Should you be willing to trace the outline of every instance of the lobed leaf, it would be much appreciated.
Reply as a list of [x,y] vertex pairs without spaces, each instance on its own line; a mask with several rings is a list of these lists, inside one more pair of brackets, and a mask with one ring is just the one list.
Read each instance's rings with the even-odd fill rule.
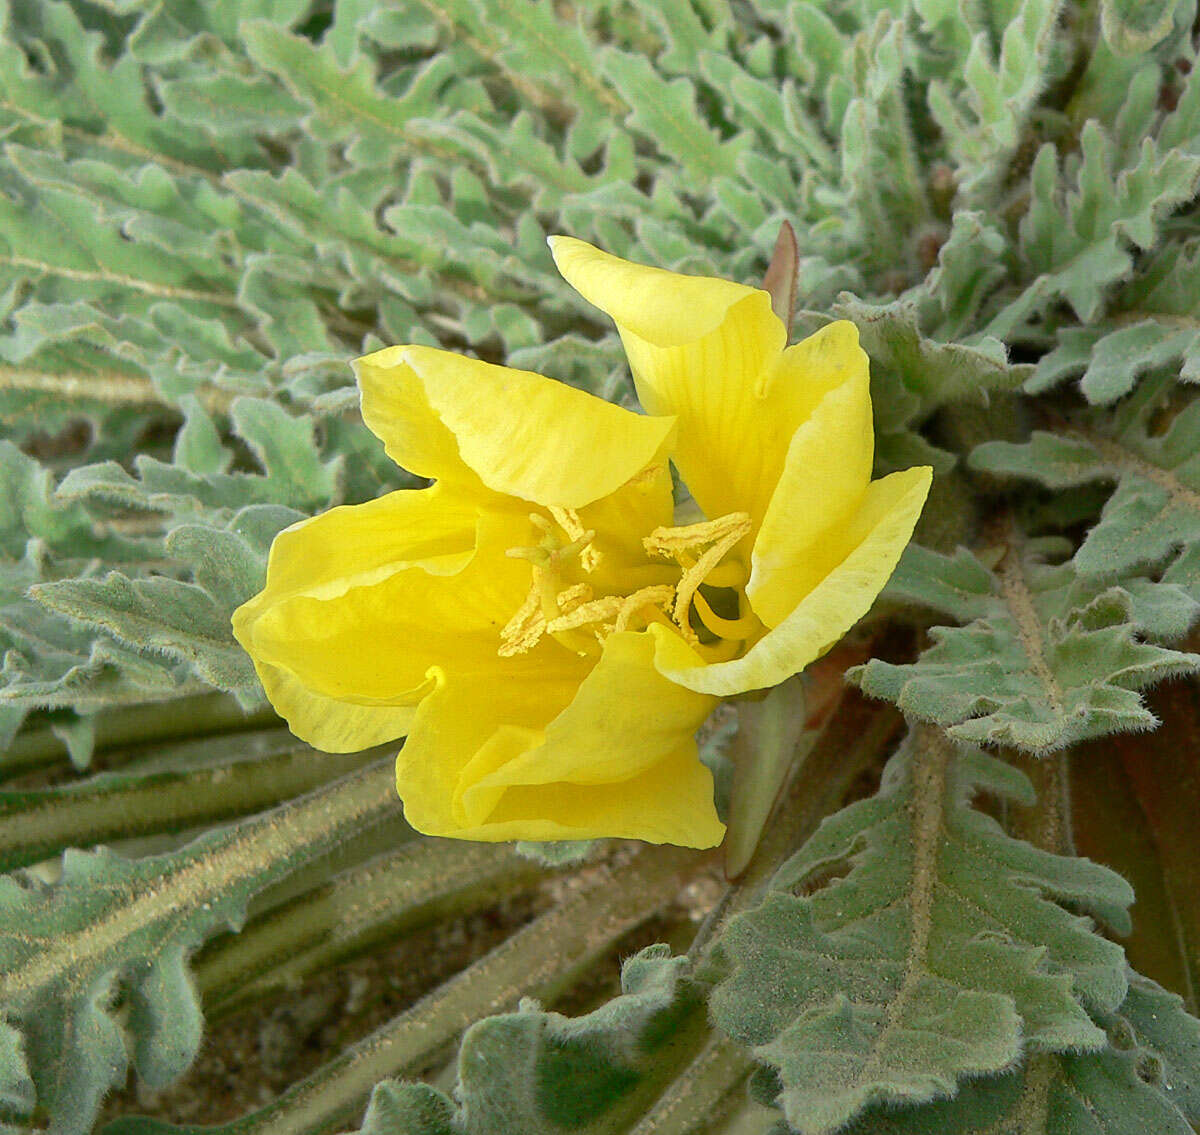
[[1129,994],[1118,1011],[1104,1018],[1111,1045],[1100,1053],[1031,1056],[1019,1072],[966,1085],[956,1099],[922,1108],[875,1112],[847,1129],[847,1135],[1056,1135],[1121,1135],[1134,1129],[1170,1135],[1189,1135],[1197,1118],[1197,1091],[1200,1086],[1200,1026],[1182,1010],[1179,999],[1138,975],[1131,975]]
[[1133,894],[1121,878],[1095,864],[1050,854],[1007,835],[993,819],[971,806],[979,791],[1028,802],[1033,791],[1020,772],[978,752],[958,753],[935,729],[915,731],[888,764],[878,795],[835,813],[778,873],[762,905],[731,920],[720,942],[733,972],[715,991],[711,1005],[715,1022],[776,1073],[782,1110],[793,1128],[812,1135],[836,1132],[872,1105],[925,1102],[954,1095],[962,1080],[1013,1068],[1025,1052],[1096,1051],[1107,1039],[1088,1014],[1114,1011],[1128,994],[1121,949],[1098,935],[1084,912],[1121,928]]
[[1200,538],[1200,462],[1196,461],[1197,439],[1200,434],[1200,402],[1190,401],[1171,419],[1166,429],[1159,432],[1153,420],[1162,384],[1149,388],[1115,420],[1086,419],[1058,433],[1036,430],[1027,443],[990,442],[978,447],[970,457],[971,466],[986,472],[1031,479],[1054,489],[1097,483],[1116,484],[1095,525],[1088,532],[1074,559],[1080,574],[1098,579],[1119,577],[1136,570],[1157,567],[1174,558],[1163,579],[1191,587],[1189,564]]
[[[409,1135],[548,1135],[565,1130],[590,1133],[627,1131],[631,1107],[644,1104],[684,1053],[695,1047],[697,1025],[702,1025],[702,987],[694,980],[686,957],[672,957],[668,946],[655,944],[640,951],[622,965],[620,995],[579,1018],[544,1011],[533,1001],[524,1002],[518,1012],[485,1018],[467,1029],[458,1056],[458,1081],[454,1101],[428,1085],[384,1082],[376,1086],[358,1135],[402,1131]],[[494,1075],[497,1067],[509,1070],[504,1078]]]
[[951,558],[913,545],[907,549],[888,592],[949,615],[965,625],[931,628],[932,645],[912,663],[890,663],[875,658],[847,675],[869,695],[890,699],[909,715],[944,726],[951,736],[964,741],[1010,745],[1039,755],[1115,731],[1151,729],[1157,722],[1137,692],[1171,676],[1195,673],[1200,664],[1199,655],[1155,645],[1146,638],[1182,636],[1199,612],[1194,598],[1183,587],[1135,578],[1111,582],[1083,575],[1076,559],[1060,564],[1041,562],[1037,545],[1010,538],[993,550],[997,565],[992,569],[962,548]]

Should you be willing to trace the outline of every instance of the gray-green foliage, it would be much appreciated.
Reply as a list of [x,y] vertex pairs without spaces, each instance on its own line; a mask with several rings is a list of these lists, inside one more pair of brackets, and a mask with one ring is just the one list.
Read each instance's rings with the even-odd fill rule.
[[[651,946],[623,963],[620,995],[577,1019],[543,1011],[536,1003],[524,1003],[518,1012],[488,1018],[473,1025],[464,1035],[458,1058],[458,1083],[455,1102],[425,1085],[385,1083],[376,1088],[364,1118],[361,1135],[400,1131],[410,1135],[549,1135],[566,1129],[596,1135],[629,1130],[631,1106],[645,1100],[693,1048],[703,1014],[703,987],[692,978],[687,958],[671,957],[668,947]],[[509,1076],[496,1077],[496,1068],[508,1069]]]
[[[104,1093],[123,1081],[131,1062],[145,1084],[166,1086],[190,1064],[201,1040],[202,1013],[186,962],[191,949],[220,926],[240,927],[251,896],[363,825],[375,824],[397,809],[388,792],[389,770],[376,767],[274,813],[206,836],[173,854],[129,861],[104,848],[88,852],[68,850],[63,857],[61,879],[49,885],[30,873],[0,878],[0,997],[5,1009],[0,1081],[14,1106],[27,1113],[35,1102],[51,1116],[52,1129],[65,1135],[90,1131]],[[119,994],[125,1012],[113,1011]]]
[[1150,728],[1157,722],[1137,692],[1164,678],[1197,672],[1200,656],[1145,640],[1178,639],[1196,617],[1196,600],[1185,586],[1133,577],[1110,579],[1085,577],[1078,562],[1084,551],[1066,563],[1047,563],[1038,554],[1056,551],[1057,540],[1027,545],[1012,528],[998,533],[998,544],[985,550],[993,569],[962,548],[952,558],[917,546],[908,549],[890,585],[893,594],[966,624],[960,627],[935,627],[930,634],[935,643],[913,662],[892,663],[874,659],[850,674],[865,692],[895,701],[906,713],[947,727],[951,735],[967,741],[998,743],[1042,754],[1110,732]]
[[[980,790],[1030,804],[1031,787],[1017,771],[977,752],[958,755],[935,730],[918,731],[889,763],[879,794],[830,817],[799,853],[779,870],[762,905],[732,921],[721,940],[734,972],[715,993],[712,1006],[716,1023],[778,1072],[782,1110],[794,1128],[815,1135],[838,1131],[871,1103],[921,1102],[953,1094],[960,1079],[1005,1071],[1027,1052],[1100,1049],[1106,1038],[1088,1014],[1114,1012],[1127,995],[1122,950],[1097,935],[1089,921],[1058,903],[1121,927],[1132,895],[1125,881],[1097,865],[1044,852],[1007,835],[997,823],[971,806]],[[850,872],[822,887],[819,882],[847,865]]]
[[1162,383],[1147,383],[1143,392],[1126,403],[1118,414],[1080,416],[1070,427],[1054,432],[1036,430],[1025,443],[990,442],[978,447],[971,456],[972,466],[988,472],[1033,479],[1051,489],[1065,489],[1092,483],[1112,484],[1115,488],[1073,559],[1080,575],[1096,582],[1129,577],[1146,589],[1145,571],[1162,570],[1162,580],[1196,597],[1195,561],[1200,533],[1200,404],[1189,402],[1172,410],[1168,422],[1161,421],[1162,405],[1154,395],[1162,392]]
[[1200,1030],[1177,998],[1143,978],[1134,978],[1120,1010],[1104,1018],[1111,1044],[1105,1052],[1034,1057],[1024,1071],[966,1085],[956,1099],[926,1107],[874,1113],[846,1130],[852,1135],[1066,1135],[1113,1135],[1130,1130],[1147,1130],[1172,1135],[1190,1135],[1200,1117],[1196,1096],[1200,1086]]
[[[1200,612],[1200,481],[1195,383],[1200,377],[1200,70],[1192,37],[1196,0],[663,0],[438,0],[0,0],[0,718],[0,775],[69,776],[100,751],[131,769],[66,786],[5,786],[0,847],[12,865],[111,835],[113,808],[185,791],[200,766],[174,734],[235,729],[187,807],[128,827],[167,844],[84,851],[0,884],[0,1121],[83,1133],[130,1062],[154,1085],[188,1066],[203,1024],[187,955],[252,912],[247,952],[327,901],[329,823],[354,804],[286,805],[273,821],[245,818],[278,797],[244,790],[248,754],[292,796],[354,766],[306,769],[262,746],[263,693],[230,632],[229,614],[260,587],[273,535],[303,517],[412,483],[361,424],[348,359],[391,342],[431,343],[544,372],[622,402],[632,396],[615,332],[555,276],[544,238],[558,231],[664,268],[758,281],[785,218],[799,235],[798,331],[852,319],[871,358],[878,471],[932,463],[936,494],[879,612],[915,630],[852,672],[859,687],[924,722],[893,760],[879,794],[841,811],[802,849],[760,903],[747,882],[730,898],[743,909],[699,967],[656,949],[627,963],[623,994],[573,1018],[529,1007],[472,1025],[459,1054],[457,1096],[389,1079],[375,1090],[362,1130],[370,1135],[573,1130],[685,1134],[740,1088],[749,1049],[762,1064],[754,1088],[800,1131],[1066,1133],[1180,1132],[1197,1119],[1196,1025],[1170,997],[1134,975],[1086,915],[1119,930],[1130,893],[1103,868],[1021,842],[1001,821],[1032,799],[1028,782],[996,756],[949,755],[950,739],[1040,755],[1158,723],[1143,690],[1163,678],[1193,680],[1200,661],[1185,638]],[[342,1073],[360,1051],[331,1057],[319,1107],[299,1087],[284,1108],[297,1133],[361,1112],[370,1090]],[[611,848],[541,847],[535,858],[596,884]],[[347,921],[363,949],[393,924],[383,901]],[[349,880],[379,848],[366,832],[338,849]],[[452,983],[436,994],[445,1040],[461,1026]],[[294,970],[335,950],[313,926]],[[684,886],[673,877],[628,922],[651,916]],[[181,847],[190,825],[219,818],[236,824]],[[737,1041],[708,1029],[699,1007],[713,979],[715,1021]],[[274,859],[233,863],[231,847],[270,847]],[[468,905],[462,875],[431,907]],[[479,964],[480,1004],[507,1004]],[[270,883],[296,888],[275,918]],[[258,971],[220,996],[254,996]],[[36,839],[20,835],[49,809],[59,809]]]

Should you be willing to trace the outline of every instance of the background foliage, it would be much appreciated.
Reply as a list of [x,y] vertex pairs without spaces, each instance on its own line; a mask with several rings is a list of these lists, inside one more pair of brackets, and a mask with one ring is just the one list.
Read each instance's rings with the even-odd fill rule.
[[[227,1130],[431,1135],[559,1132],[1058,1135],[1189,1132],[1200,1120],[1200,951],[1194,810],[1172,803],[1200,797],[1194,705],[1147,700],[1147,686],[1200,670],[1190,635],[1200,600],[1200,109],[1194,0],[244,0],[1,0],[0,7],[0,641],[0,942],[0,1127],[84,1135],[132,1067],[144,1088],[163,1088],[190,1068],[208,1026],[249,1007],[296,1003],[305,981],[408,936],[445,945],[482,909],[501,927],[493,950],[462,943],[422,999],[324,1045],[318,1067]],[[849,655],[813,675],[832,712],[812,713],[803,762],[746,877],[726,885],[712,861],[669,849],[559,848],[523,856],[413,837],[390,796],[387,752],[317,759],[279,727],[229,629],[229,613],[260,587],[271,537],[297,518],[410,483],[362,426],[347,359],[384,344],[422,341],[547,373],[619,401],[631,398],[617,337],[553,272],[544,236],[566,232],[645,263],[757,282],[784,219],[800,238],[798,330],[852,318],[871,357],[880,472],[924,461],[936,466],[935,499],[859,646],[849,678],[874,700],[839,691]],[[147,1120],[129,1093],[106,1112],[112,1135],[161,1130],[171,1097]],[[893,702],[910,721],[898,749]],[[720,771],[725,725],[707,755]]]

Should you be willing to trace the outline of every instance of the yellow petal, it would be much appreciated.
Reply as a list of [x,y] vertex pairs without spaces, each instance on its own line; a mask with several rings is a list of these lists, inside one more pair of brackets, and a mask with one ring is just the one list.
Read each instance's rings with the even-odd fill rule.
[[[673,486],[668,464],[665,460],[648,468],[615,491],[580,510],[579,515],[582,528],[596,532],[594,545],[599,555],[598,565],[590,578],[598,592],[621,594],[653,581],[643,577],[655,571],[646,572],[647,555],[643,542],[645,536],[659,527],[672,525],[674,516]],[[668,570],[661,581],[670,582],[674,575]]]
[[419,475],[440,478],[471,487],[481,483],[492,491],[549,506],[580,508],[608,494],[666,454],[673,431],[673,420],[640,415],[548,378],[422,346],[401,346],[379,351],[356,363],[362,395],[364,421],[384,441],[386,450],[397,463]]
[[[508,790],[483,832],[509,832],[496,838],[545,840],[617,837],[695,848],[715,847],[724,839],[725,825],[718,820],[713,802],[712,774],[696,757],[693,743],[682,745],[640,775],[624,781],[582,788],[566,783]],[[472,834],[473,839],[494,837]]]
[[[317,696],[358,705],[412,705],[429,690],[428,672],[431,666],[447,666],[464,675],[485,677],[503,666],[514,674],[544,671],[551,674],[564,661],[574,665],[574,655],[550,639],[514,659],[499,658],[500,630],[527,597],[531,573],[527,562],[505,557],[507,547],[534,543],[534,529],[525,515],[486,512],[479,515],[473,551],[361,574],[343,585],[336,580],[277,592],[269,575],[267,590],[235,615],[235,633],[256,662],[285,670]],[[406,520],[415,540],[424,520],[435,533],[443,520],[437,492],[413,491],[409,496]],[[299,572],[292,557],[302,558],[306,540],[319,564],[322,553],[314,546],[323,536],[336,537],[339,516],[331,522],[304,526],[287,562],[289,572]],[[353,548],[340,552],[353,567]]]
[[891,574],[910,537],[930,487],[932,472],[929,467],[917,467],[889,475],[869,486],[861,505],[826,551],[831,561],[828,572],[809,592],[797,597],[796,607],[741,658],[708,666],[677,634],[656,624],[648,629],[657,641],[656,664],[660,672],[690,689],[722,696],[775,686],[829,650],[869,609]]
[[533,785],[562,781],[582,785],[619,781],[641,772],[678,747],[681,738],[691,738],[716,705],[716,700],[679,687],[659,674],[653,665],[654,643],[644,633],[625,631],[607,637],[600,659],[581,684],[570,705],[548,723],[543,745],[491,770],[468,767],[464,772],[466,793],[498,786]]
[[538,680],[537,675],[519,674],[511,678],[495,677],[485,685],[440,669],[431,670],[436,685],[419,706],[407,741],[396,759],[397,786],[409,823],[425,834],[496,840],[525,838],[521,833],[480,834],[481,826],[467,824],[459,798],[459,784],[463,769],[485,745],[495,752],[503,747],[515,752],[538,743],[544,723],[568,705],[587,671],[583,666],[577,674]]
[[783,470],[754,543],[747,593],[756,614],[769,626],[777,626],[829,571],[828,552],[837,542],[834,533],[861,504],[870,479],[873,457],[873,425],[866,354],[855,348],[856,364],[846,369],[845,380],[829,391],[793,437]]
[[287,670],[255,660],[255,666],[271,704],[286,721],[293,734],[318,749],[330,753],[355,752],[405,736],[411,726],[416,710],[410,706],[374,705],[370,706],[356,705],[324,697],[306,688]]
[[260,609],[295,593],[329,600],[353,587],[364,586],[419,563],[427,573],[452,574],[460,570],[474,553],[479,506],[473,498],[440,485],[423,490],[400,490],[361,504],[336,507],[320,515],[294,524],[277,535],[271,545],[265,589],[234,615],[235,627]]
[[684,347],[720,329],[728,318],[731,309],[743,301],[756,296],[765,297],[769,308],[769,296],[767,292],[715,277],[690,276],[625,261],[571,236],[551,236],[548,242],[560,273],[585,299],[607,313],[619,327],[656,348]]
[[333,603],[353,589],[370,587],[417,565],[428,576],[460,573],[473,557],[479,509],[468,499],[437,486],[427,490],[395,492],[364,504],[340,507],[282,531],[272,544],[265,588],[232,615],[234,635],[250,654],[272,705],[288,722],[293,734],[330,753],[355,751],[403,736],[412,720],[412,707],[393,705],[357,705],[333,699],[305,686],[287,666],[266,661],[258,640],[260,618],[287,601],[302,596],[324,604]]
[[716,702],[666,681],[653,667],[654,642],[642,633],[625,632],[608,637],[601,660],[565,701],[561,684],[540,694],[535,683],[469,690],[451,677],[421,705],[409,740],[397,761],[398,786],[410,823],[428,833],[476,839],[575,839],[613,836],[707,848],[719,842],[724,830],[715,815],[711,775],[699,761],[693,735]]
[[620,331],[641,402],[650,414],[675,416],[679,424],[674,459],[694,498],[710,518],[742,510],[750,513],[756,527],[762,520],[784,466],[792,436],[831,388],[859,372],[865,365],[853,325],[841,320],[785,352],[786,332],[765,291],[714,278],[685,276],[620,260],[573,238],[553,237],[550,242],[560,272],[580,294],[612,317]]
[[384,443],[385,451],[400,466],[419,476],[458,483],[464,487],[479,490],[479,480],[463,461],[454,435],[430,404],[419,376],[406,361],[406,354],[411,348],[397,345],[354,360],[352,364],[360,388],[362,416],[367,427]]

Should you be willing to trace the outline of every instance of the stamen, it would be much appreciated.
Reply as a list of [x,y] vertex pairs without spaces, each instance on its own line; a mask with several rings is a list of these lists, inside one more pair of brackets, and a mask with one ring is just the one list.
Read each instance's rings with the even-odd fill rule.
[[[501,643],[498,652],[504,658],[530,651],[547,631],[549,624],[560,616],[565,605],[574,606],[591,597],[591,589],[586,583],[563,587],[562,566],[576,556],[583,556],[594,537],[594,532],[583,529],[575,515],[571,534],[577,534],[569,544],[561,545],[559,533],[551,522],[539,514],[533,513],[528,516],[532,524],[544,534],[537,546],[519,546],[508,548],[505,554],[510,558],[527,560],[532,566],[532,580],[530,590],[520,608],[500,632]],[[590,647],[586,640],[581,644],[575,641],[563,642],[572,649],[585,653],[580,647]]]
[[[751,530],[752,525],[749,513],[735,512],[719,518],[679,527],[659,527],[642,541],[648,552],[677,558],[677,554],[693,550],[714,542],[724,543],[727,550]],[[727,541],[734,532],[737,537],[731,542]]]
[[549,621],[547,625],[547,632],[553,634],[576,629],[592,623],[612,621],[619,613],[625,597],[614,595],[581,603],[572,609]]
[[616,632],[628,630],[634,617],[645,613],[647,608],[656,608],[665,610],[672,600],[675,589],[669,585],[658,585],[641,588],[625,598],[617,615],[614,626]]
[[593,590],[589,584],[581,582],[569,587],[558,593],[556,600],[558,609],[561,613],[565,614],[573,610],[582,603],[592,600],[594,596]]
[[511,657],[528,652],[539,642],[546,629],[546,619],[542,611],[540,590],[536,576],[534,583],[521,606],[501,631],[501,644],[497,653],[502,657]]
[[[595,654],[609,634],[639,628],[656,622],[671,626],[692,646],[704,649],[707,658],[736,657],[741,643],[757,635],[763,626],[752,612],[732,620],[716,614],[699,589],[703,584],[740,591],[747,579],[747,568],[739,561],[721,562],[753,527],[748,513],[733,513],[712,521],[655,530],[642,542],[649,553],[674,560],[682,572],[677,584],[647,581],[675,574],[674,566],[630,568],[629,584],[640,574],[642,585],[629,594],[594,597],[592,586],[585,582],[568,583],[563,570],[574,558],[585,571],[592,571],[601,560],[593,544],[596,532],[585,528],[575,510],[551,507],[553,522],[540,514],[531,514],[530,521],[542,535],[536,546],[508,548],[506,555],[531,562],[533,579],[529,594],[501,632],[500,656],[509,657],[529,651],[547,634],[581,655]],[[703,643],[697,629],[709,632],[715,641]],[[697,627],[691,625],[693,604],[696,611]],[[565,534],[570,543],[559,543]]]
[[[737,512],[709,521],[673,528],[658,528],[643,540],[648,552],[672,556],[684,569],[677,587],[672,617],[677,627],[689,629],[688,613],[699,588],[718,567],[725,556],[753,528],[749,513]],[[694,560],[691,553],[705,545],[710,545]]]

